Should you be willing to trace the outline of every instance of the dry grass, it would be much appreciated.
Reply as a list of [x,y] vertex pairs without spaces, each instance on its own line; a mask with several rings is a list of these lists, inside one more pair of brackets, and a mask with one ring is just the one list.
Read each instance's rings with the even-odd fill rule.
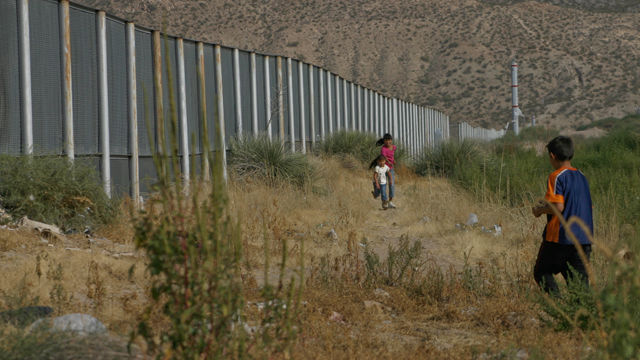
[[[248,271],[259,283],[263,282],[264,236],[269,238],[269,255],[277,256],[285,239],[294,255],[303,245],[308,277],[303,297],[304,305],[300,319],[301,334],[293,348],[292,358],[344,359],[349,358],[477,358],[482,354],[495,358],[511,357],[524,348],[532,357],[573,359],[587,355],[586,347],[575,332],[556,333],[540,321],[541,312],[534,300],[536,290],[531,273],[543,224],[521,209],[476,203],[470,195],[441,179],[417,177],[406,171],[400,171],[397,188],[397,210],[381,211],[379,200],[372,200],[370,174],[364,171],[346,170],[337,160],[315,159],[322,175],[315,189],[300,190],[286,185],[277,188],[248,182],[230,184],[231,207],[241,219]],[[145,257],[133,249],[130,224],[123,222],[97,236],[108,234],[109,240],[103,239],[90,243],[80,235],[49,246],[33,234],[4,228],[0,230],[0,288],[0,309],[31,303],[53,306],[57,313],[82,312],[97,316],[116,334],[127,335],[137,323],[146,300]],[[365,285],[359,276],[363,270],[363,243],[384,258],[389,244],[396,246],[402,236],[420,242],[424,248],[425,282],[422,287],[400,286],[381,286],[390,296],[376,294],[376,286]],[[478,229],[458,230],[454,224],[465,222],[470,212],[478,213],[482,225],[502,224],[502,236],[484,233]],[[379,301],[383,306],[366,309],[363,303],[368,300]],[[249,275],[245,283],[250,290],[256,286]],[[332,228],[338,235],[337,240],[326,236]],[[62,291],[55,294],[56,285],[61,285]],[[55,272],[60,264],[63,273]]]

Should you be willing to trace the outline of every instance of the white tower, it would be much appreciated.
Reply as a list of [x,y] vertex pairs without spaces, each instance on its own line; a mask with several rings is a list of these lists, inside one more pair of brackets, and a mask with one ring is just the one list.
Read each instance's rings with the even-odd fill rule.
[[519,135],[519,117],[521,113],[518,103],[518,65],[515,60],[511,63],[512,75],[512,114],[513,128],[515,135]]

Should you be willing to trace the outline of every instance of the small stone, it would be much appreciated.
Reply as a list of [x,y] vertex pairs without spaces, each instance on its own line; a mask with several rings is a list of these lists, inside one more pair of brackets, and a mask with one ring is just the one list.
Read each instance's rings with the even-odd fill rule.
[[478,216],[474,213],[470,213],[468,219],[466,223],[467,226],[471,226],[476,225],[479,221]]
[[346,323],[345,322],[343,315],[337,312],[333,311],[329,318],[330,322],[331,321],[342,323]]
[[431,222],[431,220],[428,216],[424,216],[420,221],[423,223],[427,223]]
[[385,310],[385,306],[381,303],[376,301],[366,300],[365,299],[364,304],[365,310],[369,311],[375,314],[383,314]]
[[528,352],[524,349],[519,349],[516,354],[515,357],[519,360],[526,360],[530,357],[529,356]]
[[378,288],[374,290],[374,295],[378,296],[379,297],[383,297],[385,298],[390,297],[390,294],[384,290],[380,288]]
[[42,327],[51,331],[55,331],[74,332],[82,335],[95,334],[102,334],[108,332],[104,324],[94,317],[86,314],[75,313],[62,316],[51,319],[42,319],[35,321],[29,329],[34,330]]
[[334,241],[336,241],[338,240],[338,236],[335,230],[336,229],[331,229],[327,235],[328,238]]

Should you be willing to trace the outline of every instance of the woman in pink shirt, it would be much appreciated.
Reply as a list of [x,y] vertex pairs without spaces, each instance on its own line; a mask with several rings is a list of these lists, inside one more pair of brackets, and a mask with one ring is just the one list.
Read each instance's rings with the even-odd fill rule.
[[381,154],[387,159],[386,164],[390,169],[391,175],[392,175],[388,186],[389,192],[389,197],[388,208],[396,208],[392,201],[394,197],[395,189],[395,183],[396,175],[394,170],[395,160],[394,155],[397,148],[393,143],[393,139],[391,134],[387,133],[377,143],[378,146],[382,145]]

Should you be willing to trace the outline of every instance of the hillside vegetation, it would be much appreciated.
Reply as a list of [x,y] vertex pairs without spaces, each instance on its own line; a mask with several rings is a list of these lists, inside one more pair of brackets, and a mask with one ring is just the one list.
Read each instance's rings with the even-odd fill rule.
[[[377,0],[289,1],[229,1],[145,0],[137,1],[77,0],[82,4],[134,21],[141,25],[159,29],[165,21],[169,33],[247,49],[299,58],[337,73],[346,78],[391,95],[444,110],[455,121],[467,121],[475,125],[503,127],[511,117],[510,63],[515,57],[520,63],[520,103],[527,120],[534,114],[539,124],[551,124],[558,128],[569,128],[610,116],[618,117],[634,112],[639,105],[640,73],[636,70],[640,51],[640,14],[608,11],[637,8],[637,1],[618,0],[614,2],[601,0],[506,1],[506,5],[495,5],[493,0],[420,0],[398,1]],[[596,12],[588,9],[604,10],[608,12]]]

